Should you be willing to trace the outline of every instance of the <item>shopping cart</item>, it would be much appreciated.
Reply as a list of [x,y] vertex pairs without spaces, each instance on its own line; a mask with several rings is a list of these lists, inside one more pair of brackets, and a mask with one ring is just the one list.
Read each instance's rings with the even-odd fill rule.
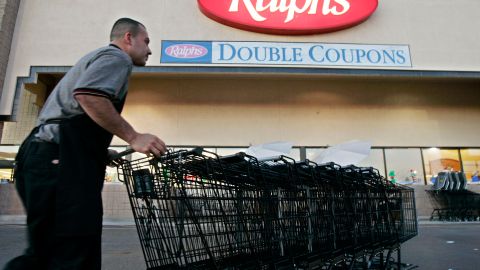
[[433,208],[431,215],[430,220],[449,221],[476,221],[480,220],[480,194],[469,190],[459,190],[455,191],[447,190],[426,190],[427,193]]
[[[417,235],[417,226],[414,197],[412,188],[395,185],[385,180],[374,168],[342,167],[334,163],[316,164],[310,161],[298,162],[283,156],[267,161],[260,161],[243,153],[222,157],[198,147],[190,151],[169,152],[160,158],[146,157],[133,160],[117,159],[120,179],[125,182],[146,263],[148,269],[407,269],[400,259],[400,244]],[[398,255],[397,259],[392,258],[395,251]]]
[[438,173],[436,180],[432,188],[426,191],[433,207],[433,210],[430,219],[431,220],[437,219],[441,221],[475,221],[480,219],[480,194],[467,190],[467,181],[464,172],[444,171]]

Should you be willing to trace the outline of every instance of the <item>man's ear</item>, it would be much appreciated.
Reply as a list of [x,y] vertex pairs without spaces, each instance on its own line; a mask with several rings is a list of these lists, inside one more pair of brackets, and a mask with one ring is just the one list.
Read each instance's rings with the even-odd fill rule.
[[132,41],[132,34],[130,32],[126,32],[123,37],[123,40],[125,44],[131,45]]

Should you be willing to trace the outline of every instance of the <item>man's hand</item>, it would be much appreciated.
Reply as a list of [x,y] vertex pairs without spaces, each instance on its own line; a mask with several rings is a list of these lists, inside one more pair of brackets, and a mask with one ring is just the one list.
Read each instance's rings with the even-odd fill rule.
[[146,154],[152,154],[158,157],[159,156],[164,155],[167,150],[165,143],[159,138],[151,134],[145,134],[137,133],[137,137],[136,135],[130,142],[128,142],[135,151]]

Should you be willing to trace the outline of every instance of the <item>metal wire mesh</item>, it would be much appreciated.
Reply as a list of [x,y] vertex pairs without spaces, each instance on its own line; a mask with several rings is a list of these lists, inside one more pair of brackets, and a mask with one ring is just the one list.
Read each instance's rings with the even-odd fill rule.
[[475,221],[480,220],[480,194],[467,190],[426,190],[431,203],[433,207],[433,210],[430,218],[431,220],[452,221]]
[[[359,258],[368,252],[372,256],[388,249],[398,248],[401,243],[417,235],[417,225],[413,189],[389,183],[373,168],[343,167],[332,163],[319,165],[309,161],[298,163],[286,157],[260,162],[253,157],[240,153],[232,156],[222,157],[199,148],[192,151],[169,152],[161,158],[147,157],[131,161],[123,160],[119,163],[119,175],[126,184],[141,244],[148,269],[318,269],[341,265],[353,270]],[[388,265],[388,257],[381,264]]]

